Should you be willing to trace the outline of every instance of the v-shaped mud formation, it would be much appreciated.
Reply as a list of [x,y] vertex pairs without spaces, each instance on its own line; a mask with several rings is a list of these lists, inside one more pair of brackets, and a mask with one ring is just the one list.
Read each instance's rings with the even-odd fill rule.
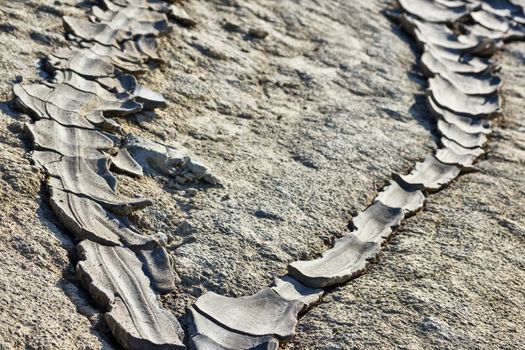
[[104,313],[104,318],[116,340],[126,349],[185,349],[184,338],[190,349],[278,349],[280,340],[288,340],[293,334],[300,314],[316,304],[329,287],[345,283],[365,272],[404,217],[413,214],[423,207],[426,196],[441,189],[452,181],[465,169],[470,169],[487,141],[492,117],[501,111],[499,64],[492,56],[508,41],[525,38],[524,1],[398,0],[400,11],[393,16],[421,47],[421,71],[428,79],[427,99],[430,113],[437,119],[436,127],[441,136],[438,149],[406,175],[395,174],[369,207],[352,219],[353,232],[347,232],[317,259],[289,263],[287,275],[277,278],[272,285],[251,296],[227,298],[208,291],[188,310],[186,338],[177,319],[159,303],[159,294],[174,291],[178,278],[164,245],[167,239],[164,234],[145,235],[127,219],[131,212],[152,204],[148,198],[128,198],[119,194],[116,179],[110,170],[137,177],[144,174],[170,176],[180,183],[203,181],[213,184],[218,182],[205,166],[167,145],[135,137],[123,137],[122,126],[112,117],[165,107],[167,103],[162,95],[137,82],[137,77],[162,60],[157,53],[157,37],[166,34],[171,28],[169,17],[189,27],[196,24],[176,5],[162,0],[100,0],[84,18],[64,16],[64,26],[71,46],[51,52],[46,59],[46,68],[55,74],[52,79],[33,84],[14,84],[13,89],[17,105],[35,119],[26,127],[34,148],[33,159],[46,170],[50,204],[59,220],[78,242],[80,261],[77,265],[78,278]]

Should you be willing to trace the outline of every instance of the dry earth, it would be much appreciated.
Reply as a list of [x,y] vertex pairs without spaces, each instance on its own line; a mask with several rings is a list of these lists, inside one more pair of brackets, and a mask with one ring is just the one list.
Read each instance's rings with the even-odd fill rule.
[[[179,316],[205,290],[233,296],[248,295],[269,284],[274,276],[285,273],[288,262],[316,256],[346,231],[349,217],[367,206],[392,172],[404,172],[433,148],[434,125],[423,99],[424,80],[417,74],[415,47],[382,13],[389,3],[377,0],[338,1],[189,0],[184,7],[200,23],[193,29],[178,27],[161,41],[161,55],[167,63],[143,77],[144,83],[164,94],[171,106],[155,115],[139,115],[120,121],[130,133],[169,143],[203,161],[222,182],[222,186],[181,187],[160,177],[119,178],[120,192],[150,196],[157,204],[139,213],[136,220],[144,230],[168,232],[179,245],[171,250],[181,282],[178,291],[165,298],[164,303]],[[507,45],[502,55],[505,105],[503,118],[490,144],[488,156],[477,164],[478,171],[462,176],[447,189],[429,198],[425,210],[407,221],[367,275],[335,289],[299,321],[297,336],[285,348],[290,349],[488,348],[516,349],[525,348],[525,216],[525,123],[522,112],[525,107],[525,43]],[[49,209],[41,185],[42,172],[29,163],[22,123],[29,119],[10,108],[11,81],[40,79],[39,59],[57,47],[66,45],[60,16],[64,13],[78,15],[86,12],[56,0],[27,1],[0,1],[0,198],[0,349],[112,349],[114,343],[92,327],[98,316],[87,297],[77,288],[70,259],[75,260],[74,246]],[[266,30],[269,36],[261,40],[249,34],[250,29]]]

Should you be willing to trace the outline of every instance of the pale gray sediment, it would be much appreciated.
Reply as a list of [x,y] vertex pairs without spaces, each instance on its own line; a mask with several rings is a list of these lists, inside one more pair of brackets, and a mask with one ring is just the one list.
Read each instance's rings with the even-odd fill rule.
[[[177,280],[169,259],[159,247],[165,245],[167,238],[161,234],[144,236],[128,221],[126,216],[153,203],[147,199],[122,196],[116,192],[116,180],[109,169],[140,177],[143,172],[171,177],[179,185],[201,181],[215,185],[218,181],[202,164],[175,152],[170,146],[141,139],[122,137],[120,125],[110,117],[167,106],[162,96],[139,85],[129,74],[142,74],[148,70],[144,61],[158,59],[151,41],[139,36],[145,34],[159,35],[165,31],[164,13],[170,13],[187,25],[195,25],[184,12],[158,2],[152,5],[153,13],[140,0],[132,11],[125,1],[106,2],[108,9],[94,8],[92,17],[83,19],[67,18],[68,39],[89,48],[67,50],[52,56],[47,67],[66,73],[42,87],[29,88],[24,84],[16,85],[14,91],[20,106],[41,120],[27,127],[36,150],[35,158],[48,172],[47,186],[51,195],[51,205],[65,228],[86,246],[97,246],[100,253],[87,254],[88,249],[83,250],[82,257],[103,260],[109,270],[120,276],[128,265],[135,268],[132,272],[139,283],[131,287],[116,278],[110,278],[92,265],[94,261],[80,262],[79,275],[85,283],[112,285],[103,294],[100,287],[92,288],[91,294],[104,308],[111,307],[105,317],[116,339],[127,348],[182,348],[182,335],[176,319],[160,306],[155,293],[172,291]],[[459,34],[440,24],[428,25],[424,22],[445,23],[468,20],[470,11],[477,11],[473,18],[490,31],[495,24],[475,6],[458,7],[444,1],[434,2],[439,9],[425,18],[431,1],[400,1],[416,19],[405,17],[400,19],[435,61],[424,66],[425,74],[435,80],[427,94],[431,109],[439,119],[438,128],[443,137],[435,155],[428,155],[409,175],[396,175],[369,207],[352,219],[355,232],[349,232],[320,258],[290,264],[290,274],[277,279],[275,286],[247,297],[227,298],[207,293],[189,310],[190,345],[196,349],[277,348],[279,339],[289,340],[294,333],[298,315],[317,303],[323,292],[320,288],[344,283],[363,273],[404,219],[424,206],[425,197],[445,187],[461,173],[470,169],[476,157],[484,153],[492,115],[501,111],[499,95],[502,81],[492,75],[497,63],[486,58],[501,48],[500,39],[519,38],[519,30],[514,30],[511,35],[491,35],[481,39],[471,33]],[[108,21],[118,15],[122,29],[108,24],[94,24],[93,19]],[[258,208],[256,216],[270,220],[280,220],[276,215]],[[147,13],[150,20],[136,24],[130,14]],[[147,312],[133,303],[143,296],[150,307]],[[128,297],[111,300],[121,287]],[[100,220],[90,221],[82,208],[86,208]],[[464,72],[481,75],[455,81]],[[458,52],[471,56],[467,62],[455,58]],[[130,38],[127,32],[136,26],[139,37]],[[141,321],[134,330],[128,321],[134,317]],[[123,256],[119,266],[107,256]],[[298,156],[298,160],[315,167],[315,163]],[[449,85],[457,90],[451,98]],[[276,317],[284,321],[283,325],[275,321]],[[160,320],[157,325],[147,318]],[[155,22],[155,30],[147,29]],[[514,11],[506,20],[512,20]]]

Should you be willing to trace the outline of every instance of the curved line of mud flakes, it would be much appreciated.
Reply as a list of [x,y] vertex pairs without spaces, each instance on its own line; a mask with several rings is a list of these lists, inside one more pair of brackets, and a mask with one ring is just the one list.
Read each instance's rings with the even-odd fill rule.
[[34,144],[33,159],[47,171],[46,183],[52,208],[60,221],[80,242],[77,246],[80,258],[77,268],[78,277],[84,287],[105,312],[104,318],[116,340],[127,349],[241,349],[276,349],[293,335],[299,316],[320,300],[330,287],[347,282],[363,273],[404,218],[414,214],[424,206],[426,196],[443,188],[462,173],[472,168],[475,160],[484,153],[483,146],[491,132],[490,121],[501,109],[499,66],[492,56],[500,50],[504,42],[525,38],[525,16],[519,4],[495,2],[433,0],[399,0],[399,9],[388,9],[388,15],[416,40],[422,51],[420,62],[422,72],[428,79],[427,102],[437,121],[441,147],[433,155],[429,155],[407,175],[395,174],[369,207],[352,219],[352,231],[341,238],[317,260],[291,262],[287,275],[277,278],[272,285],[251,296],[230,298],[207,292],[188,310],[186,338],[177,319],[160,305],[158,294],[173,291],[177,278],[165,249],[166,239],[163,235],[144,235],[131,224],[127,216],[133,211],[152,204],[148,198],[124,198],[116,193],[116,180],[109,169],[133,176],[143,176],[143,166],[171,176],[182,176],[188,181],[204,181],[214,184],[218,181],[201,165],[161,144],[124,135],[119,124],[110,118],[165,107],[165,101],[161,95],[137,83],[135,76],[148,71],[148,63],[158,61],[155,38],[170,31],[169,16],[185,26],[195,24],[180,7],[156,0],[103,0],[101,7],[93,6],[87,18],[64,17],[64,24],[71,47],[57,50],[48,56],[46,68],[54,73],[54,80],[32,84],[16,84],[13,89],[18,107],[32,115],[35,121],[26,127]]

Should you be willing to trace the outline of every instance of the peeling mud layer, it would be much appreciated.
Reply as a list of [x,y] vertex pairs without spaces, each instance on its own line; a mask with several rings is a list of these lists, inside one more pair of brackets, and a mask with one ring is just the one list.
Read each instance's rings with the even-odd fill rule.
[[[133,214],[132,221],[144,234],[169,236],[168,251],[181,282],[161,300],[169,318],[182,317],[191,306],[191,316],[205,327],[211,314],[229,327],[249,327],[251,334],[262,330],[260,324],[238,325],[226,298],[257,295],[271,303],[282,303],[268,287],[276,276],[286,275],[288,263],[316,259],[346,232],[349,220],[368,206],[394,173],[405,174],[434,149],[437,136],[455,131],[438,126],[426,104],[424,68],[415,64],[418,53],[415,42],[384,16],[388,1],[209,1],[191,0],[183,2],[173,31],[159,40],[158,55],[166,62],[145,72],[139,82],[164,95],[168,108],[115,118],[125,131],[143,140],[166,144],[206,165],[212,177],[207,182],[192,182],[178,174],[159,174],[145,167],[145,177],[117,175],[119,196],[152,198],[153,205]],[[407,219],[364,275],[332,290],[295,324],[295,315],[270,316],[280,320],[260,335],[296,327],[295,337],[280,346],[286,349],[491,348],[521,349],[525,346],[524,293],[525,269],[525,144],[523,112],[525,105],[525,43],[510,43],[500,52],[502,119],[493,125],[486,153],[469,174],[464,174],[445,189],[429,197],[421,213]],[[23,125],[31,120],[12,104],[11,83],[29,84],[48,77],[40,59],[66,45],[62,16],[83,17],[87,8],[71,6],[75,1],[8,1],[0,3],[0,179],[0,349],[102,349],[119,348],[95,301],[75,278],[74,266],[79,261],[73,240],[54,215],[42,183],[45,173],[26,156],[34,141]],[[133,140],[130,155],[139,158],[141,144]],[[317,301],[318,290],[311,290],[307,304]],[[274,338],[258,338],[270,347],[276,344]],[[289,306],[295,313],[303,306],[296,301]],[[205,171],[187,162],[193,174]],[[480,106],[480,113],[495,107],[489,103]],[[465,139],[464,143],[477,145],[478,139]]]

